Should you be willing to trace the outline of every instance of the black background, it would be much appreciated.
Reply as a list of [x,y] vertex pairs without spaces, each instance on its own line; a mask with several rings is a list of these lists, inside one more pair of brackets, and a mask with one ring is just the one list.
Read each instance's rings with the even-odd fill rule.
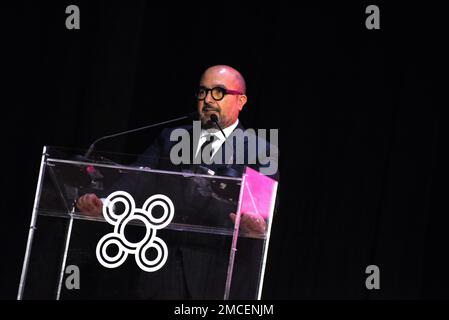
[[[436,99],[443,55],[441,49],[448,36],[442,29],[444,22],[437,16],[443,10],[433,5],[368,3],[296,5],[291,7],[280,3],[248,5],[233,3],[154,6],[144,1],[61,1],[57,2],[20,2],[14,6],[2,4],[1,28],[2,34],[2,169],[0,298],[14,299],[17,292],[37,179],[42,147],[48,145],[86,148],[97,137],[182,115],[195,109],[194,92],[203,69],[215,64],[228,64],[240,70],[247,80],[249,102],[239,118],[246,128],[279,128],[281,157],[280,161],[281,183],[280,206],[274,221],[263,294],[266,299],[421,299],[449,297],[447,216],[442,161],[444,121]],[[139,153],[149,145],[158,132],[150,131],[103,143],[99,148],[106,150]],[[365,268],[372,263],[380,267],[382,289],[370,291],[365,288]],[[81,12],[81,30],[67,30],[65,9],[68,4],[77,4]],[[367,30],[365,8],[371,4],[380,6],[381,30]]]

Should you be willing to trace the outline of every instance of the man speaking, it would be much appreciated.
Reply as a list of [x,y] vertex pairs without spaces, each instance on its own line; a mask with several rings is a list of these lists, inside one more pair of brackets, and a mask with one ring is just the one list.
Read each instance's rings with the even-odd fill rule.
[[[238,117],[247,102],[245,79],[236,69],[225,65],[217,65],[209,68],[202,74],[197,92],[197,110],[201,126],[195,135],[195,125],[172,128],[165,128],[150,147],[144,152],[135,165],[155,169],[173,171],[184,171],[221,176],[241,177],[247,166],[264,173],[264,169],[270,168],[268,176],[278,181],[278,148],[249,130],[245,131]],[[199,240],[189,236],[190,245],[184,245],[171,252],[173,265],[164,269],[162,275],[142,274],[138,284],[143,288],[140,298],[157,299],[163,298],[182,299],[222,298],[223,289],[207,280],[207,273],[219,266],[225,266],[224,260],[227,252],[212,253],[198,248],[197,243],[204,243],[204,239]],[[85,214],[98,216],[102,214],[103,203],[96,194],[90,193],[80,197],[75,206]],[[241,212],[240,228],[247,232],[261,233],[265,232],[267,225],[263,217]],[[174,161],[174,149],[179,147],[179,141],[173,138],[174,132],[182,130],[189,138],[187,162]],[[232,225],[236,218],[235,212],[227,212],[221,219]],[[245,288],[245,282],[249,282],[250,275],[241,275],[241,288]],[[248,260],[255,251],[253,245],[247,245]],[[239,296],[243,298],[251,298],[242,289]],[[175,273],[177,281],[172,280]],[[244,252],[245,248],[241,247],[240,252]],[[179,157],[186,159],[185,154]],[[210,246],[211,240],[206,240]],[[227,274],[224,269],[222,274]],[[269,150],[269,156],[265,154]]]

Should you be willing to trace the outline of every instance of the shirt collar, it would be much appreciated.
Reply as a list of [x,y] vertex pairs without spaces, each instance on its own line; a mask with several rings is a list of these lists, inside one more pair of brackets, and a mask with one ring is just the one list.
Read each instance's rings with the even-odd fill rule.
[[[211,128],[206,130],[202,128],[200,138],[202,138],[209,135],[213,135],[217,138],[223,141],[225,141],[225,139],[223,136],[223,135],[219,129],[215,128]],[[228,138],[237,126],[239,122],[238,118],[233,124],[225,128],[223,128],[223,131],[227,139]]]

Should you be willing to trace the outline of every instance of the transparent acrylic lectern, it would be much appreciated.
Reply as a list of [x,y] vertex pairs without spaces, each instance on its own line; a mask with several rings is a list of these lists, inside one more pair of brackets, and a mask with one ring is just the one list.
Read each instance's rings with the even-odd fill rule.
[[[277,182],[247,167],[241,178],[216,176],[206,171],[200,173],[196,170],[182,169],[178,171],[155,170],[146,165],[146,158],[120,154],[93,154],[86,158],[81,151],[45,146],[43,153],[28,239],[17,299],[260,299],[277,188]],[[94,206],[80,210],[83,200],[94,195],[98,198]]]

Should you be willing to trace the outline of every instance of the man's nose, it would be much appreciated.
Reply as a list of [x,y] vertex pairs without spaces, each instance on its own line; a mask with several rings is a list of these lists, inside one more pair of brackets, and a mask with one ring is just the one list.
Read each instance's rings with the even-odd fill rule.
[[214,100],[212,96],[212,91],[208,91],[204,100],[207,104],[212,104],[215,102],[215,98]]

